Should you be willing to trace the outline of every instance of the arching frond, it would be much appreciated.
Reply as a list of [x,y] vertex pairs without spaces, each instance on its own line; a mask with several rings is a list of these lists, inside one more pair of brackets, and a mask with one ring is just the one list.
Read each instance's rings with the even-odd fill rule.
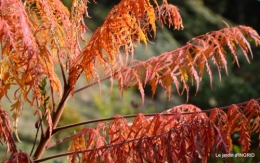
[[248,53],[252,54],[250,46],[247,39],[251,39],[255,41],[258,46],[260,42],[260,38],[256,31],[249,27],[241,26],[236,26],[238,27],[225,28],[218,31],[214,31],[194,38],[183,46],[175,50],[163,53],[159,56],[150,58],[149,60],[136,62],[135,66],[129,67],[122,67],[115,72],[114,78],[118,79],[121,90],[128,87],[138,86],[138,87],[144,100],[143,87],[147,84],[151,84],[152,92],[154,94],[159,83],[168,92],[168,96],[170,97],[172,84],[173,83],[177,89],[178,93],[181,92],[180,87],[182,82],[182,91],[186,90],[188,99],[189,90],[188,80],[195,81],[198,92],[200,82],[205,68],[206,68],[210,78],[210,83],[212,86],[212,63],[216,66],[218,70],[220,79],[221,81],[221,70],[224,69],[228,75],[226,54],[228,54],[225,48],[226,45],[229,49],[238,65],[238,61],[236,51],[236,45],[238,45],[243,51],[246,58],[249,63]]
[[[219,152],[224,153],[230,153],[232,150],[232,144],[231,135],[235,132],[240,132],[240,142],[243,147],[241,152],[247,153],[250,146],[250,138],[251,132],[255,132],[254,127],[250,127],[250,120],[254,119],[259,116],[259,108],[258,101],[253,99],[244,104],[232,105],[226,108],[228,111],[226,112],[219,108],[215,108],[210,110],[204,111],[193,105],[183,105],[177,106],[151,117],[140,114],[136,115],[132,123],[128,123],[124,118],[117,115],[111,124],[104,125],[102,122],[96,129],[86,128],[78,132],[72,143],[69,151],[75,151],[69,157],[70,162],[74,162],[78,159],[88,162],[139,162],[191,162],[195,160],[207,162],[210,154]],[[259,123],[252,126],[257,125],[259,128]],[[260,135],[259,130],[256,133]]]

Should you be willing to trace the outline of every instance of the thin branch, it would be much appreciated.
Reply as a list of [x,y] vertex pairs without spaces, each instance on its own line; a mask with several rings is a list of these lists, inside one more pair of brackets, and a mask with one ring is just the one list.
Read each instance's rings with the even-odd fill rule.
[[[36,142],[38,135],[39,129],[41,129],[41,133],[44,134],[45,134],[44,131],[43,116],[44,115],[46,114],[46,110],[45,108],[45,113],[42,114],[42,116],[39,112],[38,114],[39,116],[39,120],[36,132],[34,143],[30,153],[30,155],[31,157],[34,150],[36,143]],[[37,104],[38,106],[38,103]]]
[[[87,124],[99,122],[106,121],[108,121],[116,119],[116,117],[109,117],[111,118],[106,118],[96,119],[88,121],[77,123],[69,125],[58,127],[54,129],[53,128],[52,134],[54,134],[61,130],[74,127]],[[132,118],[138,115],[136,114],[132,115],[121,116],[121,118]],[[153,113],[151,114],[146,114],[146,116],[153,116],[157,114]]]
[[111,78],[112,75],[105,77],[101,79],[98,81],[96,81],[92,83],[82,87],[74,91],[74,94],[86,89],[101,82],[106,80],[110,78]]
[[64,69],[61,62],[60,56],[58,54],[58,58],[60,67],[62,73],[62,77],[63,79],[64,85],[67,85],[67,82],[65,74]]
[[[108,118],[104,118],[96,119],[88,121],[72,124],[55,128],[54,130],[53,128],[52,134],[54,134],[61,130],[63,130],[65,129],[87,124],[99,122],[108,121],[116,119],[118,117],[112,117]],[[137,114],[132,114],[134,115],[129,115],[121,116],[121,118],[133,118],[137,116]],[[200,112],[196,112],[197,113],[209,113],[213,108],[209,109],[207,109]],[[232,105],[226,105],[228,106],[219,107],[219,109],[225,110],[229,108]],[[235,104],[238,106],[241,106],[246,105],[248,101],[244,102]],[[185,115],[189,115],[195,113],[195,112],[188,112],[186,113],[178,113],[178,114]],[[151,113],[149,114],[144,114],[144,116],[154,116],[159,113]],[[161,115],[169,116],[177,114],[177,113],[173,113],[169,114],[170,113],[165,114],[161,113]],[[256,101],[260,101],[260,98],[257,98]]]
[[75,137],[76,136],[80,134],[78,133],[71,135],[56,141],[47,145],[46,148],[47,149],[51,148],[61,143],[63,143],[63,142]]
[[[84,90],[88,88],[93,86],[94,85],[95,85],[101,82],[109,79],[113,76],[117,75],[119,71],[115,72],[113,75],[109,75],[104,77],[99,80],[97,80],[93,82],[92,83],[87,85],[75,90],[74,93],[74,94]],[[139,64],[135,64],[137,65],[130,66],[127,68],[134,68],[139,66]],[[126,71],[124,68],[121,73],[125,73],[123,72]]]
[[[34,141],[33,146],[30,153],[30,155],[31,157],[34,150],[36,144],[36,140],[37,140],[40,127],[40,123],[42,123],[42,119],[39,119],[40,122],[39,123],[37,127],[37,128]],[[37,123],[37,122],[36,121],[36,123]]]
[[[249,101],[239,103],[238,103],[234,105],[241,106],[248,104],[246,103],[250,101],[251,100],[247,100]],[[227,105],[229,106],[219,107],[217,108],[220,109],[224,110],[228,109],[231,105]],[[258,99],[254,99],[254,100],[259,102],[260,100],[260,98],[256,98]],[[205,111],[209,111],[212,109],[207,109],[209,110],[205,110]]]

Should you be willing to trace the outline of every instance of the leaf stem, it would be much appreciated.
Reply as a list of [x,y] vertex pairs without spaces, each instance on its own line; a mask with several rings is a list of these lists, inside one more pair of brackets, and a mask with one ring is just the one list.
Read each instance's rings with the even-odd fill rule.
[[64,69],[61,62],[60,56],[58,54],[59,63],[62,74],[62,78],[63,78],[64,85],[67,85],[66,78],[65,74]]
[[[37,140],[40,127],[41,122],[42,124],[42,119],[39,119],[38,121],[39,123],[37,127],[38,127],[36,131],[35,137],[32,149],[31,150],[30,155],[31,157],[34,150],[36,144],[36,140]],[[36,121],[36,123],[37,123],[37,122]]]

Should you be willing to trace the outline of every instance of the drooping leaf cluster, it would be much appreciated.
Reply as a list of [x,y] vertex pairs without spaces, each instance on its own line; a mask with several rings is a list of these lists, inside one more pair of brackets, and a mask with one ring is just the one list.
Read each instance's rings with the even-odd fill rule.
[[200,82],[204,73],[205,67],[210,78],[210,83],[212,86],[212,64],[216,66],[218,70],[220,79],[221,79],[221,69],[225,69],[227,75],[228,74],[227,65],[227,60],[226,58],[228,53],[225,49],[226,45],[234,57],[235,61],[239,67],[236,50],[239,45],[249,63],[248,54],[249,52],[253,58],[252,53],[249,43],[246,38],[255,40],[256,45],[260,45],[260,38],[255,30],[249,27],[243,26],[237,26],[239,27],[224,28],[218,31],[213,31],[203,35],[194,38],[185,45],[180,48],[164,53],[156,57],[153,57],[146,61],[137,61],[137,63],[130,67],[121,67],[115,74],[114,78],[118,79],[120,89],[123,94],[123,88],[132,87],[137,84],[144,101],[144,87],[147,83],[151,86],[153,95],[154,95],[159,84],[165,89],[170,99],[172,92],[172,84],[173,82],[179,94],[186,90],[188,99],[189,91],[188,80],[191,79],[192,83],[196,82],[197,91],[198,91]]
[[[62,6],[60,1],[53,3],[49,1],[27,1],[23,2],[18,0],[8,0],[6,1],[1,1],[0,33],[1,51],[1,75],[3,91],[1,91],[0,97],[4,96],[11,85],[18,85],[15,95],[15,99],[21,99],[33,105],[35,101],[40,95],[38,84],[42,77],[46,76],[50,80],[53,91],[59,91],[59,95],[62,93],[59,79],[54,71],[54,64],[57,60],[57,54],[62,55],[63,48],[65,43],[63,41],[65,36],[62,22],[64,17],[63,15],[68,15],[68,11],[57,6]],[[59,8],[54,14],[52,8]],[[28,92],[32,92],[33,95],[30,97]]]
[[[144,42],[147,47],[148,37],[152,32],[156,35],[156,20],[162,24],[166,23],[170,26],[174,26],[175,29],[183,29],[182,20],[176,6],[171,5],[165,0],[160,7],[155,0],[156,5],[154,8],[149,1],[137,0],[134,1],[130,0],[123,0],[112,9],[105,19],[104,24],[95,31],[88,44],[76,58],[71,65],[69,76],[69,82],[72,89],[73,89],[76,82],[82,72],[84,71],[86,78],[88,82],[99,80],[102,76],[111,75],[112,80],[116,69],[120,67],[129,65],[134,55],[134,50],[136,46],[136,43]],[[98,72],[101,71],[95,67],[100,67],[104,72],[101,77]]]
[[240,136],[239,141],[242,148],[242,153],[248,153],[251,144],[250,135],[256,132],[260,137],[260,127],[259,122],[260,114],[259,110],[260,106],[258,101],[253,99],[248,102],[236,105],[234,104],[225,108],[216,108],[204,111],[194,105],[186,104],[174,107],[161,113],[151,117],[139,113],[132,122],[128,122],[123,116],[116,115],[111,123],[99,123],[96,128],[84,128],[76,134],[68,151],[75,151],[68,157],[70,162],[122,162],[192,162],[196,160],[204,162],[208,162],[211,155],[215,156],[216,153],[221,153],[228,154],[232,152],[232,141],[231,137],[233,133],[238,132]]
[[14,139],[13,139],[11,126],[10,124],[10,120],[6,111],[1,107],[0,108],[0,143],[2,144],[6,144],[7,147],[6,152],[6,153],[13,152],[13,153],[18,151],[17,150]]

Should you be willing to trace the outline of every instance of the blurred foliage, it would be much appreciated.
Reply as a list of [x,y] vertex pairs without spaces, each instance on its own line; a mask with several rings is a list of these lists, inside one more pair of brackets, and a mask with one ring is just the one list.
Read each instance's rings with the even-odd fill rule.
[[120,92],[119,90],[115,88],[111,93],[109,96],[105,96],[98,93],[98,92],[93,95],[96,106],[100,113],[101,118],[102,117],[112,117],[117,114],[122,115],[127,115],[136,114],[139,112],[146,113],[150,113],[155,111],[155,110],[154,106],[146,107],[142,106],[140,97],[138,100],[137,98],[134,94],[133,90],[129,89],[125,91],[123,97],[119,97]]
[[[77,109],[70,107],[66,106],[64,111],[61,117],[59,122],[58,127],[67,125],[81,122],[83,121],[83,117],[82,116],[78,111]],[[84,127],[80,126],[76,126],[59,132],[54,135],[54,138],[57,140],[59,140],[66,137],[70,135],[72,135]],[[63,148],[67,148],[68,147],[70,142],[68,141],[66,141],[56,147],[58,150]]]

